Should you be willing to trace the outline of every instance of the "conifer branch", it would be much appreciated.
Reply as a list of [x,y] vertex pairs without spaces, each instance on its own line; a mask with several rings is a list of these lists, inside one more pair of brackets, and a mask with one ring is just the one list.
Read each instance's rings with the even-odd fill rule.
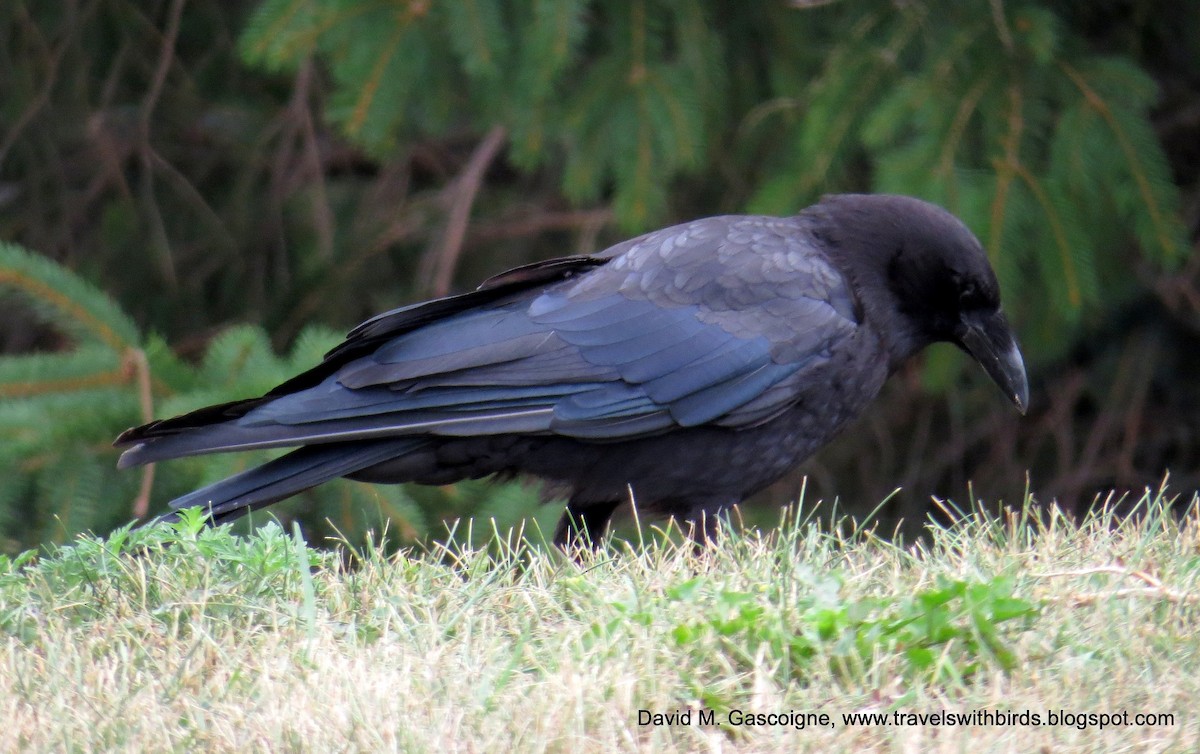
[[45,302],[62,312],[64,318],[83,325],[99,339],[113,350],[119,352],[132,345],[123,340],[114,330],[105,323],[93,317],[89,310],[46,282],[11,268],[0,267],[0,286],[11,286],[21,290],[27,295]]
[[1083,74],[1067,62],[1061,62],[1061,67],[1074,84],[1078,87],[1088,104],[1098,112],[1108,125],[1117,139],[1128,166],[1137,184],[1145,205],[1157,232],[1158,239],[1168,259],[1176,257],[1178,252],[1171,233],[1167,231],[1162,209],[1156,199],[1145,171],[1142,167],[1137,152],[1106,101],[1089,86]]

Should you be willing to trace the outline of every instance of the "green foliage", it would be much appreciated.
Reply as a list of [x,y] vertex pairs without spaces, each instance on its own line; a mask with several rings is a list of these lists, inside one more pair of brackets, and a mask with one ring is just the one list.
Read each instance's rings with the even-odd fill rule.
[[[1039,610],[1030,602],[1013,596],[1013,579],[998,577],[984,583],[940,578],[937,586],[910,595],[847,599],[841,595],[841,583],[835,575],[819,575],[809,569],[800,574],[810,582],[810,590],[790,604],[786,594],[777,593],[788,585],[764,585],[754,592],[721,587],[708,577],[699,576],[666,589],[665,599],[683,604],[678,613],[687,616],[670,630],[671,639],[681,647],[716,639],[726,654],[752,668],[760,650],[784,659],[780,672],[805,675],[818,655],[841,672],[858,673],[879,654],[903,656],[911,673],[929,673],[938,678],[964,679],[988,664],[1011,670],[1015,662],[1001,635],[1001,623],[1035,617]],[[615,621],[650,621],[650,614],[633,605],[614,603]],[[787,604],[785,614],[768,608],[771,604]],[[602,632],[606,629],[598,624],[592,630]]]
[[[111,435],[143,420],[258,392],[316,361],[336,336],[309,323],[344,326],[430,290],[420,271],[450,246],[464,170],[481,135],[503,131],[508,144],[481,175],[457,260],[459,288],[513,264],[599,247],[658,224],[727,212],[791,213],[832,191],[871,190],[916,194],[948,205],[981,237],[992,258],[1034,374],[1035,400],[1076,401],[1047,411],[1086,423],[1064,434],[1058,422],[1027,422],[1006,449],[993,441],[997,417],[964,405],[978,396],[956,388],[967,360],[935,347],[925,359],[925,386],[950,389],[946,416],[915,400],[914,384],[888,387],[930,421],[892,412],[824,471],[821,494],[875,499],[899,483],[921,511],[931,490],[961,493],[966,482],[1050,478],[1067,487],[1046,490],[1085,504],[1100,487],[1131,486],[1198,466],[1190,415],[1195,274],[1179,208],[1195,204],[1195,84],[1186,63],[1200,55],[1200,5],[1192,2],[1071,3],[1055,0],[796,3],[641,0],[264,0],[240,5],[211,0],[151,4],[98,0],[78,6],[15,0],[0,10],[0,235],[65,263],[77,278],[34,256],[4,252],[0,288],[21,292],[15,321],[0,323],[0,349],[34,351],[0,359],[0,461],[15,472],[0,480],[0,551],[126,520],[144,478],[112,471]],[[533,490],[471,483],[446,491],[334,485],[279,510],[312,523],[328,518],[349,535],[388,519],[403,538],[441,529],[439,520],[483,510],[506,526],[536,509]],[[160,468],[150,497],[155,503],[256,461],[261,455],[184,460]],[[1085,386],[1043,370],[1080,351],[1097,352]],[[929,425],[930,444],[910,443],[913,428]],[[25,306],[47,327],[26,333]],[[862,473],[867,457],[895,463]],[[120,306],[81,282],[95,280]],[[1127,364],[1148,365],[1128,380]],[[912,445],[912,459],[890,451]]]
[[500,123],[510,132],[515,161],[527,170],[557,164],[566,156],[561,187],[575,201],[596,202],[611,183],[618,220],[629,229],[642,229],[664,215],[671,176],[701,168],[715,112],[721,107],[723,42],[711,23],[712,12],[700,4],[629,0],[593,4],[580,0],[513,0],[509,3],[400,1],[364,3],[347,0],[268,0],[257,8],[240,40],[245,60],[272,70],[292,70],[316,55],[328,65],[335,86],[327,115],[351,138],[376,154],[388,154],[407,136],[434,133],[462,122],[483,130]]
[[[667,215],[667,196],[675,177],[704,168],[729,125],[728,109],[738,103],[783,103],[749,130],[771,131],[749,208],[770,213],[791,213],[833,189],[861,188],[919,195],[949,206],[984,239],[1006,290],[1023,289],[1009,302],[1034,356],[1055,357],[1071,342],[1061,335],[1089,310],[1130,296],[1136,289],[1127,272],[1136,247],[1153,265],[1177,265],[1187,249],[1174,185],[1147,117],[1158,96],[1156,84],[1128,57],[1096,55],[1049,3],[966,4],[945,0],[904,3],[835,4],[812,10],[742,7],[718,27],[712,20],[731,11],[711,4],[628,0],[500,3],[350,2],[343,0],[269,0],[258,7],[240,40],[246,61],[277,70],[295,68],[316,55],[328,65],[335,83],[328,115],[347,135],[378,154],[395,148],[406,137],[465,123],[480,132],[497,123],[509,129],[514,161],[525,170],[561,165],[561,188],[573,201],[591,203],[610,195],[617,219],[630,230],[646,228]],[[753,66],[752,39],[766,40],[767,79],[753,100],[728,87],[723,60],[744,55]],[[933,365],[929,377],[936,383],[948,379],[947,365]]]
[[[105,614],[117,594],[138,594],[142,603],[158,606],[148,615],[165,623],[204,618],[237,621],[255,621],[269,617],[269,611],[257,609],[259,601],[287,598],[290,593],[304,594],[311,589],[310,569],[334,567],[334,553],[310,548],[286,534],[275,521],[258,528],[251,537],[231,537],[228,527],[206,528],[197,510],[173,524],[132,530],[129,526],[121,526],[103,539],[87,536],[76,537],[67,545],[50,545],[40,558],[31,549],[12,559],[0,558],[0,590],[24,589],[39,602],[61,601],[64,607],[62,615],[75,624],[93,620]],[[157,582],[144,579],[132,565],[134,558],[163,558],[176,565],[175,571],[185,581],[177,586],[208,593],[203,610],[184,617],[161,608],[164,597]],[[28,641],[37,636],[38,614],[19,602],[0,612],[0,631]],[[207,563],[207,568],[193,568],[194,563]]]
[[20,293],[36,313],[56,324],[63,336],[73,340],[75,348],[49,354],[38,353],[0,359],[0,437],[0,466],[10,471],[0,476],[0,549],[11,550],[17,545],[64,537],[89,526],[112,526],[115,518],[98,509],[102,500],[131,496],[137,480],[105,473],[95,446],[107,428],[137,414],[137,393],[128,386],[134,381],[140,341],[130,320],[101,292],[55,264],[9,244],[0,244],[0,288]]
[[[215,337],[197,365],[181,361],[159,339],[142,337],[126,315],[101,291],[63,268],[11,244],[0,244],[0,286],[25,302],[70,343],[57,352],[0,356],[0,467],[10,470],[0,477],[0,552],[66,539],[83,530],[106,531],[129,519],[149,502],[159,509],[172,497],[230,475],[269,457],[263,453],[207,456],[159,464],[155,471],[116,471],[117,452],[107,444],[124,428],[164,415],[174,415],[211,404],[259,394],[318,362],[321,354],[340,341],[336,334],[316,327],[303,331],[286,357],[276,355],[262,327],[236,326]],[[298,503],[278,509],[281,516],[301,518],[316,534],[337,534],[355,542],[370,531],[386,531],[402,542],[426,536],[437,516],[452,508],[460,493],[452,488],[425,490],[416,498],[400,487],[369,486],[339,480],[302,495]],[[464,516],[487,502],[490,493],[505,501],[509,525],[536,508],[536,493],[518,484],[476,488]]]
[[[634,592],[627,599],[608,602],[597,609],[609,618],[590,624],[583,645],[598,648],[635,627],[662,631],[680,654],[711,652],[713,642],[734,665],[752,671],[762,651],[778,659],[781,686],[792,676],[824,675],[811,664],[819,657],[833,672],[854,681],[880,657],[899,657],[909,673],[933,683],[961,682],[986,666],[1012,671],[1017,661],[1007,644],[1013,633],[1001,625],[1021,618],[1021,631],[1034,630],[1039,607],[1014,595],[1014,579],[1002,576],[971,582],[939,575],[935,586],[904,595],[846,596],[842,575],[801,567],[795,575],[803,582],[798,600],[789,578],[748,591],[724,585],[716,575],[697,575],[665,586],[662,600],[646,601],[647,595]],[[337,572],[337,554],[307,547],[297,534],[290,537],[273,521],[244,537],[230,537],[228,527],[208,528],[198,510],[189,510],[174,524],[134,529],[123,525],[104,538],[78,536],[67,545],[51,545],[40,556],[30,549],[12,558],[0,554],[0,632],[25,641],[36,641],[40,612],[29,603],[55,604],[59,616],[76,625],[102,618],[118,600],[129,599],[150,609],[148,614],[174,631],[184,622],[216,620],[253,624],[272,619],[276,604],[290,604],[293,620],[311,625],[316,612],[313,573]],[[489,551],[455,537],[444,552],[471,580],[488,582],[510,578],[511,567],[523,561],[550,557],[530,549],[530,540],[505,541],[496,531],[500,546]],[[203,592],[207,599],[183,614],[172,608],[157,579],[147,579],[135,562],[143,558],[174,574],[173,590]],[[700,691],[709,707],[727,707],[718,696]],[[580,586],[578,576],[562,576],[568,593]],[[382,560],[377,550],[361,554],[373,568]],[[668,553],[685,552],[690,545],[662,545]],[[24,600],[5,600],[5,594],[24,592]],[[673,625],[662,626],[663,616],[675,616]]]
[[1147,116],[1158,97],[1156,84],[1131,59],[1091,54],[1086,40],[1065,25],[1047,3],[1005,3],[997,16],[986,3],[922,2],[900,6],[879,4],[873,14],[844,13],[844,29],[821,71],[804,90],[802,115],[790,122],[784,157],[769,174],[750,204],[763,212],[788,212],[813,201],[821,193],[852,178],[849,172],[864,159],[871,167],[870,190],[919,195],[949,207],[981,237],[995,265],[1027,350],[1037,358],[1057,357],[1072,341],[1063,334],[1087,312],[1108,308],[1138,291],[1128,271],[1138,249],[1152,265],[1178,265],[1189,247],[1177,212],[1178,194]]

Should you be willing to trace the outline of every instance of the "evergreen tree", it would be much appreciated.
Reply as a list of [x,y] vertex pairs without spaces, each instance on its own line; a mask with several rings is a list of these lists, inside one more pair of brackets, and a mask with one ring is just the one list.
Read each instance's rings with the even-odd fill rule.
[[[353,323],[367,312],[400,303],[396,280],[418,279],[406,293],[449,287],[457,265],[461,281],[540,256],[569,253],[562,240],[480,243],[489,253],[460,259],[467,220],[513,215],[532,205],[555,217],[571,217],[566,204],[617,221],[602,237],[615,240],[671,221],[720,212],[793,213],[831,191],[888,191],[917,195],[946,205],[976,231],[989,251],[1034,372],[1057,362],[1152,295],[1147,280],[1171,280],[1194,250],[1181,216],[1179,183],[1196,182],[1195,166],[1170,166],[1150,115],[1163,101],[1162,73],[1200,54],[1200,6],[1194,3],[1070,3],[1059,0],[739,3],[655,0],[265,0],[235,14],[220,2],[161,3],[151,12],[114,0],[67,7],[17,1],[0,7],[0,142],[0,234],[68,261],[79,275],[11,244],[0,245],[0,290],[35,328],[18,353],[0,356],[0,493],[0,550],[118,524],[149,499],[159,502],[256,460],[238,456],[191,459],[164,465],[153,478],[114,471],[113,434],[143,420],[260,392],[316,361],[337,337],[306,322]],[[309,494],[291,510],[314,524],[327,516],[349,534],[389,519],[405,537],[437,529],[437,518],[484,509],[516,518],[535,509],[531,489],[470,484],[447,490],[372,488],[343,483]],[[927,387],[957,386],[962,359],[933,350],[923,369]],[[207,345],[181,357],[147,330],[200,334]],[[1167,438],[1158,459],[1195,460],[1196,448]],[[1084,440],[1056,438],[1061,464]],[[594,224],[586,224],[577,243],[594,249]],[[121,307],[83,277],[103,280]],[[1124,363],[1129,349],[1104,356],[1105,364]],[[1187,364],[1166,378],[1183,385]],[[1174,102],[1188,94],[1175,77]]]

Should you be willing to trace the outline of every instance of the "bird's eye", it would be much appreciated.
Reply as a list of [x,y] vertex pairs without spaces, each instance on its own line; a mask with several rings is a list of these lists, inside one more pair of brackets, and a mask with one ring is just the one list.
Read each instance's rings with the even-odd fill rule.
[[962,304],[974,304],[979,298],[979,293],[976,284],[972,282],[966,282],[960,287],[959,299]]

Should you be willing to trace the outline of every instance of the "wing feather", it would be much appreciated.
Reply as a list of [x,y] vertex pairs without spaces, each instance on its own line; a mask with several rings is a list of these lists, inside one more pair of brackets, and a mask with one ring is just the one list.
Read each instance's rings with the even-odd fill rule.
[[770,218],[711,219],[648,235],[623,245],[624,253],[533,265],[494,279],[476,292],[387,312],[359,326],[320,366],[258,399],[235,405],[219,423],[197,427],[172,419],[187,433],[148,438],[127,452],[129,463],[228,449],[439,435],[554,434],[595,441],[614,441],[710,423],[732,428],[754,425],[775,415],[797,399],[795,386],[807,370],[827,359],[831,344],[854,331],[845,283],[804,241],[784,237],[796,227]]

